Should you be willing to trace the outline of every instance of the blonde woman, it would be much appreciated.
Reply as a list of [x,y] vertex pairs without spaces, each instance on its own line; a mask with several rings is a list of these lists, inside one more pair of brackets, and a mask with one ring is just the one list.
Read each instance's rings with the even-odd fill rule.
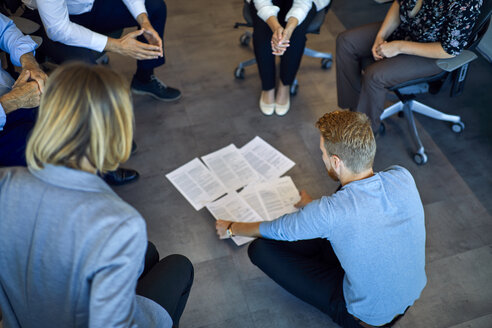
[[27,146],[26,155],[28,168],[8,168],[0,170],[0,303],[3,313],[4,326],[11,327],[164,327],[177,326],[187,300],[193,279],[193,268],[189,260],[180,255],[172,255],[161,260],[154,246],[147,242],[145,222],[137,211],[118,197],[96,173],[115,169],[130,156],[133,131],[133,115],[128,83],[118,74],[108,68],[75,63],[58,69],[48,79],[39,109],[38,118]]

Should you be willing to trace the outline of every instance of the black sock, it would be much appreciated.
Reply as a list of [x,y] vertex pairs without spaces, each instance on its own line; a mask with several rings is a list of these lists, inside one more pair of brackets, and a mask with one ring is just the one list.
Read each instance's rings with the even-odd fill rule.
[[136,72],[135,74],[135,78],[139,81],[143,83],[147,83],[150,82],[151,78],[151,77],[153,74],[153,69],[145,69],[138,67]]

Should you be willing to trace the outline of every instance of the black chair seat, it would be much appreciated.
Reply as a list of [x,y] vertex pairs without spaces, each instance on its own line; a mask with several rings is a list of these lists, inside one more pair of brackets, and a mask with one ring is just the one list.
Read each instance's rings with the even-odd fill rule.
[[403,83],[398,84],[388,88],[388,90],[393,91],[393,92],[406,87],[411,86],[412,86],[424,83],[430,83],[443,80],[449,73],[445,71],[444,71],[432,76],[420,78],[403,82]]

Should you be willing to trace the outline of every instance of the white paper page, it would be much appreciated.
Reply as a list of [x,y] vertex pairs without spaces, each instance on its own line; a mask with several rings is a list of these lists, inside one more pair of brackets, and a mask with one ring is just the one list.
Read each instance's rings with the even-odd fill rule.
[[251,184],[253,185],[249,185],[242,190],[239,194],[248,204],[249,205],[255,210],[262,219],[267,221],[271,220],[261,201],[257,192],[256,191],[255,184]]
[[[207,208],[217,221],[218,219],[237,222],[252,222],[261,221],[261,219],[258,215],[243,199],[239,197],[237,193],[233,192],[234,193],[229,193],[225,196],[211,203],[207,204]],[[255,238],[239,236],[233,236],[232,238],[235,243],[239,246],[249,242]]]
[[240,149],[241,152],[246,159],[257,172],[266,180],[279,177],[293,167],[295,163],[261,138],[257,136],[256,137]]
[[203,161],[208,167],[218,178],[228,190],[232,191],[241,188],[254,181],[258,180],[256,172],[235,146],[232,144],[228,146],[202,157]]
[[[300,198],[298,190],[290,177],[286,176],[281,178],[269,180],[269,181],[248,186],[245,190],[240,193],[240,196],[251,201],[250,205],[258,212],[257,208],[263,208],[264,212],[266,212],[265,220],[273,220],[284,214],[295,212],[297,210],[293,205],[298,202]],[[260,207],[251,195],[256,192],[257,198],[261,203]]]
[[190,203],[196,210],[199,210],[208,203],[216,199],[226,193],[226,189],[221,183],[207,168],[198,158],[196,158],[177,169],[167,174],[166,177]]

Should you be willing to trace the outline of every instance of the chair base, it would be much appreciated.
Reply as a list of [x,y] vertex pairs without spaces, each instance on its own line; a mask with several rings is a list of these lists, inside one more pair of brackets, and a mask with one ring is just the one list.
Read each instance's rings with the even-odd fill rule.
[[427,163],[427,156],[423,145],[421,141],[417,130],[413,113],[414,112],[424,115],[431,118],[452,123],[452,131],[459,134],[464,128],[464,124],[461,120],[460,116],[446,114],[426,105],[423,104],[415,100],[409,100],[405,101],[400,101],[390,106],[384,110],[380,117],[381,121],[397,113],[403,112],[408,124],[408,126],[417,147],[416,151],[414,154],[413,158],[416,163],[420,165]]
[[[303,55],[308,57],[319,58],[321,59],[321,69],[329,69],[332,65],[333,55],[330,53],[319,52],[309,48],[305,48]],[[248,60],[240,62],[234,71],[234,75],[236,79],[244,79],[245,75],[245,68],[249,66],[255,65],[257,63],[256,58],[253,58]],[[245,46],[249,46],[249,43],[252,38],[252,32],[246,31],[240,38],[241,45]],[[296,95],[298,88],[298,82],[296,77],[293,83],[290,87],[290,91],[291,95]]]

